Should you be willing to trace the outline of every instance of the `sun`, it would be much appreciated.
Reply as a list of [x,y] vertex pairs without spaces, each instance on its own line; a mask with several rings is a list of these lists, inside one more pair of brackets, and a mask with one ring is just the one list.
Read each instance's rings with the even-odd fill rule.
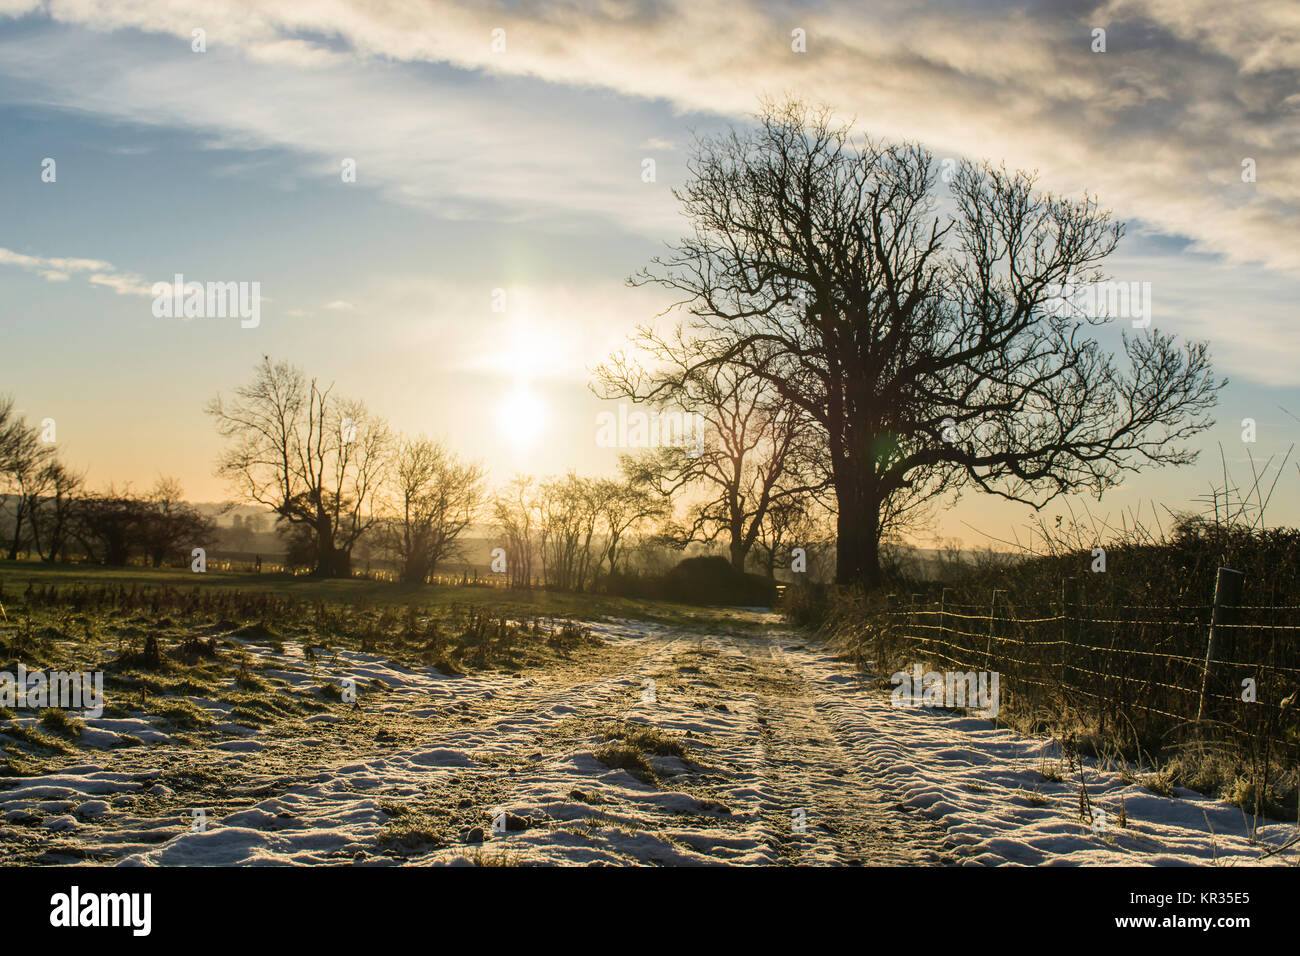
[[545,423],[545,413],[542,403],[526,384],[520,383],[503,398],[497,410],[497,422],[501,435],[517,449],[525,449],[533,446],[539,438]]

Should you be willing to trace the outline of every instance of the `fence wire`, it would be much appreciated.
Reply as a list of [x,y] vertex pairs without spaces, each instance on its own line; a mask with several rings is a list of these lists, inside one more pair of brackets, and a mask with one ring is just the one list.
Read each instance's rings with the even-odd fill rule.
[[1102,728],[1124,725],[1147,740],[1191,727],[1214,727],[1256,738],[1266,736],[1295,755],[1300,737],[1300,606],[1222,605],[1216,620],[1214,605],[1161,607],[1073,602],[1067,589],[1056,606],[1017,607],[1005,592],[996,592],[984,606],[947,600],[899,602],[885,612],[885,626],[877,636],[877,660],[888,668],[921,665],[928,670],[999,671],[1003,709],[1010,704],[1063,706],[1097,716]]

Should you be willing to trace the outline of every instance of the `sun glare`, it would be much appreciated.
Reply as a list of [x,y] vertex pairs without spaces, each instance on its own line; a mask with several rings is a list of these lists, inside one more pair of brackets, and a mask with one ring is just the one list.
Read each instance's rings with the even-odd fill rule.
[[537,396],[525,384],[519,384],[511,392],[505,396],[498,408],[497,423],[501,434],[511,445],[518,449],[530,448],[537,442],[544,424],[545,416],[543,407]]

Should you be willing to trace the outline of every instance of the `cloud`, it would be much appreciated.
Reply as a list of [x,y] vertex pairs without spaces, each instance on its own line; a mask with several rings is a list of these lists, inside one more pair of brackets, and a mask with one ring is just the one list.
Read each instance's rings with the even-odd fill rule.
[[[1295,387],[1300,381],[1296,368],[1296,356],[1300,354],[1300,326],[1294,319],[1295,282],[1289,276],[1256,266],[1229,266],[1214,257],[1187,252],[1174,254],[1149,252],[1126,255],[1119,267],[1111,271],[1117,280],[1150,282],[1153,325],[1165,332],[1174,331],[1191,339],[1205,339],[1211,343],[1216,366],[1236,381],[1240,378],[1276,387]],[[1128,324],[1120,323],[1114,333]]]
[[[200,144],[237,149],[284,148],[300,154],[300,177],[320,189],[374,189],[390,199],[453,220],[485,218],[568,229],[592,223],[660,238],[678,235],[683,225],[667,187],[679,170],[683,126],[708,126],[752,112],[760,94],[794,93],[832,105],[876,136],[919,139],[941,156],[987,157],[1039,171],[1042,186],[1067,193],[1089,192],[1139,227],[1120,251],[1129,260],[1153,233],[1187,238],[1163,250],[1135,276],[1157,278],[1157,303],[1176,304],[1156,324],[1214,340],[1216,356],[1230,371],[1272,384],[1292,384],[1300,341],[1282,303],[1294,301],[1300,266],[1300,93],[1300,16],[1290,4],[1266,0],[1244,15],[1206,0],[1105,0],[1088,9],[1057,4],[977,6],[957,2],[768,4],[745,10],[711,0],[599,0],[523,6],[450,0],[431,8],[383,3],[265,0],[250,17],[245,3],[213,2],[200,17],[160,0],[111,5],[89,0],[57,0],[42,4],[7,4],[0,9],[38,11],[17,36],[0,32],[0,75],[9,74],[9,100],[195,133]],[[239,176],[277,175],[283,164],[257,155],[223,168]],[[111,277],[113,267],[87,271],[47,260],[36,272],[50,282],[88,271]],[[659,163],[659,185],[642,184],[640,162],[649,150]],[[538,364],[576,378],[579,368],[562,355]],[[200,24],[207,31],[208,53],[190,52],[190,31]],[[807,32],[807,53],[792,52],[789,33],[797,27]],[[342,159],[357,160],[358,183],[340,182]],[[455,359],[465,369],[479,369],[479,345]],[[1107,52],[1092,53],[1092,30],[1107,30]],[[96,282],[127,294],[134,276]],[[506,30],[506,50],[492,52],[491,29]],[[1258,180],[1242,182],[1242,163],[1254,160]],[[338,289],[339,302],[364,303],[355,290]],[[529,343],[527,324],[509,333]],[[534,345],[555,352],[558,336]]]
[[154,297],[153,284],[145,281],[138,276],[118,274],[91,274],[88,279],[91,284],[109,288],[119,295],[132,295]]
[[[378,190],[389,199],[452,220],[490,219],[501,222],[541,222],[562,230],[596,221],[646,233],[677,232],[678,210],[665,185],[646,185],[641,179],[643,130],[627,135],[627,109],[588,90],[558,93],[531,80],[464,75],[364,56],[335,57],[328,67],[306,67],[263,55],[264,46],[233,50],[217,41],[226,34],[211,25],[207,54],[192,54],[187,45],[127,32],[107,43],[102,33],[54,28],[14,37],[0,33],[0,75],[13,79],[7,98],[47,109],[70,110],[128,123],[194,131],[198,144],[229,150],[283,148],[301,156],[299,180],[322,190]],[[272,174],[261,156],[246,162],[226,162],[222,172],[249,177]],[[356,183],[343,181],[343,161],[355,161]]]
[[119,295],[135,295],[152,296],[151,285],[138,275],[119,271],[111,264],[102,260],[80,258],[42,257],[18,253],[5,248],[0,248],[0,265],[12,265],[37,275],[49,282],[67,282],[72,274],[85,274],[89,283],[109,288]]
[[[537,100],[513,106],[497,89],[436,75],[396,75],[392,64],[446,64],[480,79],[526,77],[576,90],[605,89],[632,98],[736,117],[754,108],[756,93],[793,90],[832,104],[881,136],[918,138],[940,150],[1038,168],[1047,187],[1096,192],[1122,215],[1192,239],[1198,250],[1300,272],[1300,245],[1292,241],[1300,208],[1300,153],[1294,100],[1300,61],[1297,16],[1289,0],[1252,3],[1249,17],[1210,0],[1116,0],[1076,14],[1059,5],[969,5],[952,2],[771,4],[743,11],[720,0],[598,0],[525,6],[481,0],[439,3],[434,7],[374,2],[263,1],[253,17],[242,2],[209,3],[201,17],[163,0],[111,5],[89,0],[8,5],[100,31],[135,30],[172,35],[178,57],[189,57],[190,31],[202,20],[211,58],[240,53],[245,80],[222,70],[220,85],[196,67],[187,78],[173,63],[141,60],[123,77],[118,58],[105,56],[77,76],[47,78],[64,103],[147,122],[180,123],[334,156],[347,143],[367,145],[360,173],[402,200],[466,213],[484,205],[521,214],[552,204],[576,214],[604,214],[649,230],[670,224],[670,206],[645,202],[609,164],[621,136],[633,147],[658,138],[624,128],[600,129],[587,118],[539,113]],[[47,52],[11,50],[27,76],[49,74]],[[1242,159],[1255,159],[1260,176],[1252,185],[1240,181]],[[793,53],[789,36],[795,27],[807,31],[807,53]],[[1091,52],[1092,28],[1107,29],[1107,52]],[[505,29],[505,51],[492,52],[492,29]]]

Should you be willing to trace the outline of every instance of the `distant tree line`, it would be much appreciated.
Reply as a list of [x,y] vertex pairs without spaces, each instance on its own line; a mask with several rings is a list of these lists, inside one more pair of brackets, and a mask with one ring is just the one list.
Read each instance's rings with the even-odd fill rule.
[[97,492],[85,488],[84,475],[60,460],[56,444],[43,440],[42,430],[17,414],[12,397],[0,397],[0,529],[4,533],[5,554],[11,561],[26,553],[49,563],[76,557],[111,566],[121,566],[138,559],[157,567],[169,561],[188,557],[191,549],[209,542],[215,529],[212,521],[183,500],[182,488],[173,478],[162,478],[144,495],[113,487]]
[[451,560],[463,557],[468,529],[490,524],[500,549],[493,567],[511,585],[586,591],[607,586],[629,573],[627,553],[632,541],[680,552],[693,543],[707,548],[721,539],[737,572],[754,563],[773,576],[783,548],[799,533],[811,542],[817,483],[806,480],[810,450],[801,431],[768,407],[758,391],[741,385],[725,395],[712,394],[708,436],[694,454],[678,448],[622,457],[619,477],[591,478],[572,473],[553,477],[515,476],[492,493],[482,464],[465,461],[437,440],[398,436],[362,402],[343,397],[290,364],[265,358],[256,368],[252,382],[210,402],[207,409],[227,443],[217,467],[239,501],[263,505],[277,516],[290,560],[324,576],[349,576],[359,546],[381,557],[408,583],[426,582]]

